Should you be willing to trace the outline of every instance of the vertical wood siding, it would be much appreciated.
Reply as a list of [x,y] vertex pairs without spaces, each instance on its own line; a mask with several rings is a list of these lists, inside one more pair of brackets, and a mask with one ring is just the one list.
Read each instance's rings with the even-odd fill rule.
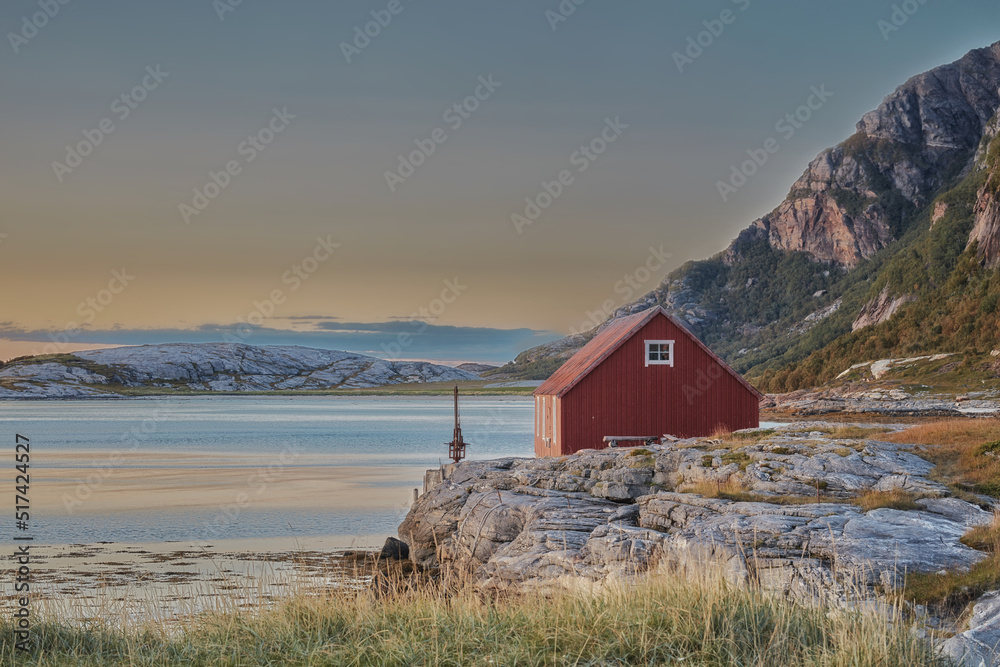
[[[719,427],[732,430],[759,426],[759,399],[752,392],[668,318],[659,315],[650,321],[560,399],[553,396],[542,397],[551,419],[553,400],[558,404],[555,422],[547,425],[545,437],[554,437],[552,448],[545,448],[541,438],[536,438],[536,456],[568,454],[586,448],[604,448],[603,436],[655,436],[670,434],[680,438],[706,436]],[[674,340],[674,365],[645,365],[645,340]]]

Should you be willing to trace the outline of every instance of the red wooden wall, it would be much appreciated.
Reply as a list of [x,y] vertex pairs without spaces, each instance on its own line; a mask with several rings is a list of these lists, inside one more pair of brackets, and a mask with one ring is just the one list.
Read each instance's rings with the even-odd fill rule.
[[[540,456],[569,454],[584,448],[604,448],[603,436],[655,436],[670,434],[680,438],[707,436],[719,427],[734,430],[759,426],[759,398],[682,330],[665,316],[656,316],[557,401],[556,425],[546,418],[546,430],[553,439],[553,447],[546,449],[536,436],[536,454]],[[674,366],[645,365],[645,340],[674,340]],[[546,405],[551,406],[554,397],[546,396]]]

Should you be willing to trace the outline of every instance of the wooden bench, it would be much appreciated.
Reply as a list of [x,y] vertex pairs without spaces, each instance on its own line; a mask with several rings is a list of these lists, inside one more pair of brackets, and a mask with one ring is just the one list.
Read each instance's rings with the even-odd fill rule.
[[612,448],[617,448],[621,442],[634,442],[649,445],[655,445],[660,444],[661,436],[604,436],[602,440]]

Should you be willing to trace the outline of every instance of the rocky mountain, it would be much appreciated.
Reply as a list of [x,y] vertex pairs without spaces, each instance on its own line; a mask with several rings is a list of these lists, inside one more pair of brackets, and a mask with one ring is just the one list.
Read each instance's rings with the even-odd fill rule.
[[0,367],[0,398],[45,398],[112,397],[131,390],[166,392],[214,391],[235,392],[345,388],[356,389],[403,383],[475,380],[477,376],[464,370],[423,362],[390,361],[352,353],[294,346],[257,346],[219,343],[215,344],[170,344],[115,348],[56,355],[47,355],[14,360]]
[[[1000,144],[990,144],[988,150],[984,150],[978,157],[988,174],[986,182],[977,194],[977,202],[975,208],[975,224],[970,235],[969,246],[970,250],[975,243],[978,258],[989,268],[1000,268]],[[986,137],[995,137],[1000,135],[1000,115],[991,122],[987,130]]]
[[[707,260],[690,262],[668,276],[654,291],[613,313],[612,320],[659,304],[683,321],[691,330],[765,391],[787,391],[825,381],[855,363],[872,359],[936,352],[961,353],[972,360],[996,347],[1000,249],[1000,42],[971,52],[958,61],[911,78],[859,121],[855,135],[816,156],[777,209],[748,225],[725,251]],[[596,330],[528,350],[497,374],[537,379],[545,377],[595,334]]]

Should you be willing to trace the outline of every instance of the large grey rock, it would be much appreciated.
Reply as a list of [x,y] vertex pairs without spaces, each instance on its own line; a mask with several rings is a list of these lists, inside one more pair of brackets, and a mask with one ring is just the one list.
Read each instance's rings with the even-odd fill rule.
[[941,648],[942,654],[950,658],[963,667],[997,667],[1000,663],[1000,590],[982,597],[974,607],[969,623],[970,629],[944,642]]
[[[859,589],[898,585],[905,573],[967,568],[986,556],[959,542],[970,526],[991,522],[992,514],[948,495],[948,489],[926,478],[933,466],[900,445],[876,441],[851,441],[852,449],[807,425],[790,425],[752,445],[727,447],[711,441],[685,440],[668,447],[594,451],[558,458],[465,462],[455,466],[447,480],[417,500],[399,530],[399,537],[410,544],[414,559],[421,564],[464,563],[472,566],[483,586],[545,587],[569,580],[599,581],[611,576],[633,576],[663,560],[674,562],[718,562],[732,582],[752,582],[796,596],[826,596],[845,601]],[[930,496],[919,501],[920,510],[906,511],[883,508],[866,512],[848,501],[866,489],[908,489]],[[737,485],[758,497],[744,501],[710,498],[683,491],[715,484]],[[805,496],[794,505],[768,501],[789,493]],[[823,503],[810,502],[819,483]]]
[[947,497],[945,498],[926,498],[917,500],[916,503],[921,506],[928,512],[943,516],[956,523],[969,527],[989,524],[993,521],[994,513],[985,511],[976,506],[955,498]]

